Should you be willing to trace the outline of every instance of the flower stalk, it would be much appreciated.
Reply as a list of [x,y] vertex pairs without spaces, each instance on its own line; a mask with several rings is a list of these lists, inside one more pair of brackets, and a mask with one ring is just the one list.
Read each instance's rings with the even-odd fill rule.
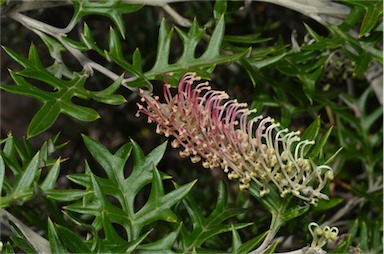
[[333,179],[333,171],[329,166],[323,165],[318,166],[311,160],[305,157],[305,151],[306,147],[313,145],[315,141],[301,140],[299,136],[300,132],[294,132],[281,128],[280,124],[270,117],[256,116],[256,109],[249,109],[246,103],[240,103],[236,100],[230,100],[228,94],[223,91],[213,90],[208,82],[202,82],[195,73],[188,73],[180,80],[176,96],[172,96],[170,85],[165,83],[163,90],[165,103],[161,103],[158,96],[152,96],[141,90],[142,100],[146,105],[138,104],[138,115],[143,114],[147,115],[149,122],[155,122],[157,126],[156,132],[167,137],[171,136],[175,138],[171,144],[173,148],[181,148],[180,157],[189,157],[193,163],[202,161],[202,165],[207,169],[222,168],[230,180],[238,179],[240,183],[240,189],[248,189],[252,180],[256,183],[260,190],[260,197],[269,193],[271,183],[277,187],[281,197],[291,194],[311,204],[316,204],[319,199],[329,199],[322,191],[329,179]]

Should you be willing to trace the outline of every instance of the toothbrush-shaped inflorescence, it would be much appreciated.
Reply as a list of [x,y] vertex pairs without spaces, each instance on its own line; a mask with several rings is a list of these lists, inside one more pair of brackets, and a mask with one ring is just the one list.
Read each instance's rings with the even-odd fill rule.
[[202,160],[202,165],[206,168],[222,168],[227,175],[229,179],[240,179],[240,189],[247,189],[253,180],[260,189],[260,196],[267,194],[270,190],[268,186],[271,182],[277,187],[282,197],[290,193],[308,202],[315,204],[320,199],[329,199],[326,195],[321,192],[328,180],[333,178],[333,172],[331,168],[325,165],[319,166],[303,156],[306,147],[314,144],[315,141],[301,140],[298,132],[291,132],[287,129],[281,129],[279,124],[273,118],[260,116],[251,117],[257,111],[248,109],[246,103],[240,103],[235,100],[229,100],[229,95],[222,91],[212,90],[208,82],[203,82],[193,73],[186,73],[180,81],[177,94],[172,96],[169,83],[164,85],[164,92],[165,102],[160,104],[158,96],[151,96],[142,91],[142,102],[146,102],[146,106],[139,104],[138,116],[141,112],[148,116],[148,122],[155,122],[157,126],[157,133],[176,138],[171,143],[173,148],[182,147],[181,157],[190,157],[192,162],[196,163]]

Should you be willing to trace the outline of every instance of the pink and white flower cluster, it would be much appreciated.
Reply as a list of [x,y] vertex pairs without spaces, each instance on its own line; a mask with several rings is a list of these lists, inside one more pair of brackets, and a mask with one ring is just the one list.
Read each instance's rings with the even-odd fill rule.
[[200,161],[205,168],[222,168],[227,175],[229,179],[240,179],[240,189],[247,189],[252,181],[256,183],[260,189],[260,196],[267,194],[271,182],[277,187],[282,197],[290,193],[297,197],[314,204],[320,199],[329,199],[326,195],[321,192],[328,180],[333,178],[333,170],[328,166],[323,165],[319,166],[312,161],[304,157],[304,151],[307,146],[313,145],[315,141],[301,140],[298,132],[292,132],[287,129],[281,129],[280,124],[270,117],[252,116],[257,111],[248,109],[246,103],[240,103],[235,100],[229,100],[229,95],[222,91],[213,90],[207,82],[201,82],[195,73],[187,73],[180,81],[177,94],[172,96],[169,83],[164,85],[165,103],[159,102],[159,97],[146,95],[143,91],[142,100],[147,106],[139,105],[138,114],[142,113],[148,116],[148,122],[155,122],[157,126],[157,133],[175,137],[171,144],[175,148],[181,147],[180,156],[185,157],[190,157],[192,162],[196,163]]

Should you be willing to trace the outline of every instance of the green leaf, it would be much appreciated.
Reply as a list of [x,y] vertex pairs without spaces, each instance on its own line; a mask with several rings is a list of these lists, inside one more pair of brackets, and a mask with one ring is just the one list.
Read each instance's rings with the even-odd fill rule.
[[359,33],[359,37],[361,37],[367,34],[368,33],[375,27],[383,13],[383,2],[381,1],[367,1],[367,3],[364,3],[364,7],[366,12],[363,19],[360,29]]
[[307,97],[310,101],[312,104],[312,100],[315,90],[315,85],[317,81],[320,77],[323,71],[323,69],[322,67],[317,69],[313,72],[308,74],[300,74],[297,76],[302,83],[303,85],[303,89]]
[[5,246],[5,249],[4,253],[7,254],[15,254],[14,250],[11,244],[9,243],[11,242],[7,242]]
[[141,54],[138,48],[137,47],[133,54],[132,64],[134,68],[138,70],[140,72],[142,72],[142,61]]
[[169,29],[165,20],[166,19],[163,19],[160,26],[159,33],[158,38],[159,36],[158,42],[158,46],[155,63],[152,69],[152,70],[161,69],[163,70],[167,68],[168,62],[169,60],[170,44],[173,32],[173,30],[174,29],[170,30]]
[[[36,98],[44,104],[31,121],[27,134],[28,138],[35,136],[43,132],[52,126],[60,114],[63,113],[78,120],[87,122],[94,121],[100,117],[98,113],[92,108],[78,105],[73,102],[73,98],[76,97],[85,100],[93,99],[100,102],[113,105],[120,105],[126,101],[124,97],[115,93],[122,83],[123,75],[119,78],[111,85],[100,91],[89,91],[84,86],[88,76],[83,73],[73,73],[69,74],[65,66],[60,66],[60,63],[54,63],[55,66],[48,67],[44,67],[41,62],[35,46],[31,44],[28,60],[9,49],[3,48],[12,58],[25,68],[18,72],[9,71],[11,76],[16,85],[2,85],[0,88],[10,92]],[[50,49],[56,52],[54,57],[59,57],[56,42],[52,42],[51,38],[44,36]],[[24,77],[44,83],[52,88],[41,89],[29,82]],[[140,78],[142,75],[132,70],[132,73],[137,74]],[[68,78],[66,79],[61,79],[62,74]],[[115,47],[116,54],[120,54]],[[113,36],[117,37],[117,35],[111,32]]]
[[232,224],[232,253],[238,253],[238,250],[242,243],[240,236],[238,232],[234,227]]
[[74,0],[73,3],[75,10],[72,19],[70,23],[76,23],[84,16],[93,14],[98,15],[106,16],[114,22],[123,38],[125,37],[125,28],[124,21],[122,17],[122,14],[133,12],[137,11],[142,8],[143,5],[137,4],[132,4],[126,3],[120,0],[112,1],[98,1],[96,2],[88,0]]
[[0,196],[2,191],[3,191],[3,185],[5,173],[5,166],[3,158],[0,153]]
[[346,238],[342,241],[341,240],[340,244],[334,249],[329,253],[337,254],[342,253],[348,253],[349,248],[352,241],[351,239],[352,239],[351,235],[347,234]]
[[[200,57],[196,58],[195,55],[196,48],[205,33],[205,29],[200,28],[196,18],[192,23],[192,24],[187,34],[179,28],[175,28],[175,29],[183,43],[183,52],[179,60],[171,64],[169,62],[171,46],[171,41],[174,29],[169,29],[165,19],[163,19],[159,29],[157,53],[155,63],[151,69],[143,74],[149,80],[162,80],[167,73],[172,73],[174,76],[167,76],[168,81],[171,85],[176,86],[183,75],[187,72],[195,72],[203,78],[208,79],[215,66],[219,64],[226,64],[236,60],[246,54],[249,50],[244,50],[244,52],[231,54],[219,54],[224,36],[225,24],[224,17],[221,16],[214,29],[205,51]],[[143,83],[143,79],[139,79],[126,84],[129,86],[137,86]]]
[[246,227],[253,223],[242,223],[233,225],[224,223],[222,222],[228,219],[239,214],[242,210],[228,208],[226,204],[227,200],[227,191],[223,182],[220,182],[219,187],[219,192],[217,202],[215,208],[207,218],[204,217],[201,210],[197,205],[195,201],[191,196],[187,196],[183,201],[183,203],[186,208],[191,219],[192,227],[192,232],[188,232],[187,228],[183,224],[181,230],[182,240],[181,240],[178,251],[183,252],[188,252],[200,247],[207,240],[219,234],[233,230],[233,228],[238,229]]
[[12,190],[14,196],[18,195],[18,193],[26,190],[30,188],[35,178],[38,171],[39,165],[39,152],[37,152],[28,165],[28,166],[25,170],[21,175],[19,179],[17,179],[14,185],[13,192]]
[[363,52],[363,53],[359,55],[359,60],[357,65],[355,66],[354,73],[357,76],[363,75],[367,70],[370,62],[372,61],[372,55],[367,52]]
[[274,254],[275,252],[275,250],[277,246],[279,243],[279,241],[278,240],[274,242],[267,250],[268,251],[263,252],[266,254]]
[[91,253],[91,251],[88,247],[83,241],[83,240],[78,237],[73,231],[59,225],[56,225],[56,231],[61,241],[67,250],[72,253]]
[[316,213],[316,212],[320,212],[328,210],[338,205],[344,201],[344,199],[342,198],[332,198],[329,200],[319,200],[319,202],[318,202],[316,207],[315,205],[312,209],[312,211]]
[[[149,154],[145,156],[139,146],[133,141],[122,146],[113,154],[97,141],[83,135],[83,140],[91,154],[104,170],[106,177],[95,176],[87,162],[85,174],[73,174],[67,177],[72,181],[85,187],[85,190],[72,190],[74,195],[72,199],[81,198],[78,202],[69,205],[64,208],[69,211],[90,216],[92,219],[87,219],[87,224],[91,220],[91,226],[94,230],[96,235],[102,230],[105,238],[96,239],[94,251],[104,252],[108,250],[118,252],[135,251],[149,233],[142,233],[144,227],[148,227],[160,220],[173,223],[177,221],[177,217],[171,208],[185,196],[193,186],[194,182],[184,185],[166,193],[164,189],[162,181],[170,177],[155,169],[166,149],[166,143],[156,148]],[[142,207],[136,212],[135,207],[138,193],[149,183],[152,191]],[[177,235],[151,245],[147,245],[147,250],[156,246],[172,246]],[[126,164],[132,151],[134,159],[133,168],[128,178],[124,176]],[[120,224],[127,234],[128,242],[121,238],[115,229],[114,224]],[[63,199],[71,193],[61,195],[51,190],[47,194],[52,198]]]
[[233,36],[225,35],[223,39],[224,42],[238,43],[241,44],[253,44],[266,42],[271,40],[273,38],[260,38],[260,34],[253,34],[251,35]]
[[165,253],[174,253],[171,250],[176,240],[179,233],[180,227],[179,227],[177,231],[172,231],[174,232],[169,233],[163,238],[157,241],[145,244],[140,244],[142,245],[138,246],[138,251],[140,252],[151,253],[160,253],[158,252]]
[[368,251],[369,249],[369,242],[368,238],[369,236],[366,222],[364,221],[363,220],[360,227],[359,244],[359,248],[364,252]]
[[224,37],[224,33],[225,25],[224,16],[222,15],[219,20],[213,32],[210,40],[206,50],[201,57],[203,59],[211,59],[216,57],[220,55],[220,50],[222,41]]
[[57,118],[60,113],[60,105],[56,103],[52,102],[49,102],[44,104],[42,108],[38,111],[31,121],[27,131],[27,137],[29,138],[37,135],[43,132],[53,125],[53,124]]
[[320,116],[317,116],[317,117],[305,130],[301,136],[301,139],[304,140],[315,140],[318,135],[318,133],[320,129],[321,121]]
[[267,235],[268,233],[268,231],[265,232],[249,240],[241,245],[237,253],[248,253],[252,251],[257,246],[258,246]]
[[333,127],[332,127],[328,129],[321,138],[320,141],[316,142],[316,143],[312,148],[310,152],[309,157],[314,158],[318,158],[320,154],[321,155],[320,158],[322,158],[323,150],[323,148],[327,142],[328,139],[332,131]]
[[305,23],[304,24],[304,25],[306,29],[309,33],[315,40],[317,42],[321,42],[325,40],[309,26]]
[[51,249],[53,253],[68,253],[66,249],[63,245],[58,236],[55,226],[52,221],[48,217],[48,236],[50,244]]
[[213,11],[213,15],[215,20],[219,20],[226,12],[227,8],[227,1],[225,0],[221,0],[223,1],[215,1],[215,3]]
[[58,178],[60,170],[60,166],[61,158],[57,159],[54,165],[50,170],[43,182],[40,186],[42,190],[46,191],[50,189],[53,189],[56,182]]
[[62,190],[50,189],[52,190],[47,190],[45,191],[47,195],[48,198],[53,199],[59,201],[74,201],[79,199],[87,195],[89,195],[92,193],[82,190],[70,189]]
[[284,58],[286,54],[284,53],[282,54],[281,54],[274,56],[267,57],[263,59],[259,59],[255,58],[249,59],[249,61],[250,65],[258,69],[260,69],[271,65],[279,61],[283,58]]
[[[177,222],[177,217],[170,208],[172,206],[183,198],[192,188],[196,181],[190,183],[177,188],[174,190],[164,195],[164,191],[161,180],[160,175],[156,168],[153,168],[153,178],[151,186],[151,190],[150,195],[146,203],[134,216],[136,223],[140,225],[148,224],[156,220],[162,220],[170,222]],[[142,228],[138,228],[138,230]]]

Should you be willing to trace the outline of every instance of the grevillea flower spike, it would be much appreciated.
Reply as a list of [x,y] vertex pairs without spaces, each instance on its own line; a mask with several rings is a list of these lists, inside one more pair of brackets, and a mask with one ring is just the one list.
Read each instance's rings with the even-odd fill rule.
[[227,175],[229,179],[240,179],[240,189],[248,189],[252,180],[258,185],[261,197],[270,191],[268,186],[271,182],[277,187],[282,197],[290,193],[295,196],[313,204],[317,203],[318,199],[329,199],[326,195],[321,192],[328,180],[333,178],[333,172],[331,168],[324,165],[318,166],[312,161],[304,157],[304,151],[307,146],[313,145],[314,141],[300,140],[299,132],[291,132],[287,129],[281,129],[280,124],[270,117],[257,116],[251,117],[257,111],[248,109],[246,103],[239,103],[235,100],[229,100],[229,95],[222,91],[212,90],[208,82],[201,82],[195,73],[186,73],[180,81],[177,94],[172,97],[169,84],[164,84],[164,92],[165,102],[160,104],[158,96],[151,96],[142,91],[142,97],[141,101],[146,103],[146,107],[138,103],[138,114],[142,113],[148,116],[148,122],[155,122],[157,126],[157,133],[175,137],[171,144],[173,148],[182,147],[181,157],[190,157],[192,162],[196,163],[201,160],[204,168],[222,168]]

